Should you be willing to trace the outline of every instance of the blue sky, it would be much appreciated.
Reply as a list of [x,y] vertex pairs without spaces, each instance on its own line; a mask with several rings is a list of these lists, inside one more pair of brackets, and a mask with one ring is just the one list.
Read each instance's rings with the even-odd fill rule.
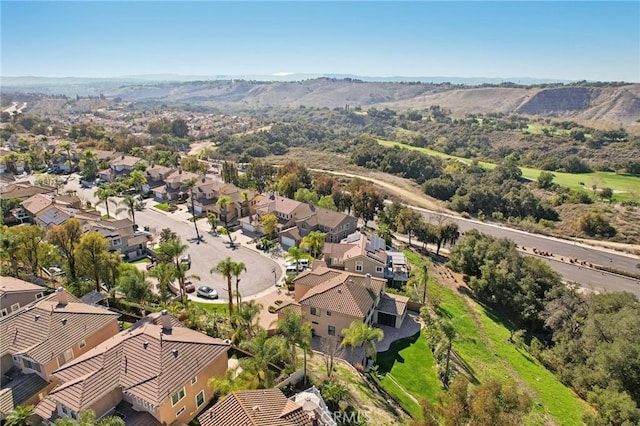
[[207,2],[130,1],[126,2],[34,2],[1,0],[1,72],[2,76],[103,77],[145,74],[222,75],[269,75],[279,73],[336,73],[372,76],[532,77],[539,78],[640,81],[640,1],[620,2],[483,2]]

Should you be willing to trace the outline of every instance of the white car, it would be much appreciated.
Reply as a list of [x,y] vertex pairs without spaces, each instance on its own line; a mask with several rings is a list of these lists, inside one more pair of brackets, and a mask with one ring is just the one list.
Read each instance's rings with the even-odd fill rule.
[[207,286],[201,286],[197,288],[197,292],[196,294],[201,297],[212,299],[216,299],[218,298],[218,294],[216,290],[211,288]]

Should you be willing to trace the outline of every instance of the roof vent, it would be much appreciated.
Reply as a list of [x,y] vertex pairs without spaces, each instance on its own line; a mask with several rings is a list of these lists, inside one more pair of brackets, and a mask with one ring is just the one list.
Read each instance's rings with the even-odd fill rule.
[[40,317],[40,315],[35,315],[35,321],[37,321]]
[[61,321],[63,325],[66,325],[67,323],[67,319],[65,318],[64,317]]
[[177,358],[178,354],[178,350],[177,349],[173,349],[172,352],[172,354],[175,355],[173,356]]
[[340,288],[338,288],[337,291],[340,295],[342,293],[342,289]]
[[147,349],[148,345],[150,344],[148,343],[150,342],[146,341],[142,343],[144,344],[143,345],[144,349]]
[[260,412],[261,410],[261,409],[259,405],[255,405],[253,408],[253,411],[256,412]]

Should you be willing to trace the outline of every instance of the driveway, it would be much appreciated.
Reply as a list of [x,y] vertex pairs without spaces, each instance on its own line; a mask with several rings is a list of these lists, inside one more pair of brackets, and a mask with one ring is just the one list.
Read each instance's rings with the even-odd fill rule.
[[[215,271],[212,275],[209,271],[228,256],[235,262],[243,262],[248,270],[240,276],[240,293],[245,297],[275,290],[275,284],[282,278],[284,259],[273,259],[256,250],[254,246],[248,247],[248,239],[237,231],[231,234],[236,241],[234,248],[229,246],[228,237],[209,233],[209,226],[204,219],[198,220],[197,224],[202,238],[199,243],[195,241],[195,231],[193,223],[189,221],[190,215],[186,210],[186,205],[180,205],[180,210],[173,213],[164,212],[153,207],[157,202],[152,199],[145,199],[146,208],[136,213],[136,222],[140,227],[149,226],[151,232],[157,237],[162,229],[169,228],[179,236],[182,242],[188,246],[187,251],[191,257],[192,263],[188,274],[198,276],[201,280],[191,279],[196,286],[206,285],[215,289],[219,295],[220,300],[211,300],[198,297],[193,294],[188,294],[191,299],[207,303],[225,303],[228,299],[226,279]],[[94,206],[96,201],[94,194],[96,188],[79,188],[79,179],[76,177],[69,180],[65,189],[76,190],[79,197],[84,201],[89,200]],[[113,197],[114,204],[110,205],[110,214],[119,218],[127,218],[127,213],[123,211],[116,215],[117,205],[121,198]],[[103,202],[96,206],[101,213],[107,213]],[[234,291],[235,289],[235,278],[231,277]]]

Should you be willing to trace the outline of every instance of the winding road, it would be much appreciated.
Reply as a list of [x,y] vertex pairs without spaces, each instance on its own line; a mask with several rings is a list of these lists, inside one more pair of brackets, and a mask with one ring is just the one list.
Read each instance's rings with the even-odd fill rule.
[[609,273],[578,265],[560,261],[560,258],[574,258],[602,266],[632,273],[640,274],[640,257],[604,248],[591,246],[586,244],[527,232],[492,223],[483,222],[472,219],[467,219],[446,212],[442,208],[426,197],[417,196],[414,192],[387,181],[366,176],[348,173],[317,169],[311,169],[315,171],[350,177],[355,177],[369,181],[396,194],[410,207],[423,214],[426,220],[436,223],[445,220],[450,220],[457,223],[461,232],[476,229],[491,236],[507,238],[515,242],[518,246],[528,248],[522,254],[535,256],[531,249],[536,248],[553,253],[553,257],[538,256],[549,264],[551,268],[560,273],[565,282],[574,282],[584,287],[599,291],[612,292],[630,292],[640,297],[640,279]]

